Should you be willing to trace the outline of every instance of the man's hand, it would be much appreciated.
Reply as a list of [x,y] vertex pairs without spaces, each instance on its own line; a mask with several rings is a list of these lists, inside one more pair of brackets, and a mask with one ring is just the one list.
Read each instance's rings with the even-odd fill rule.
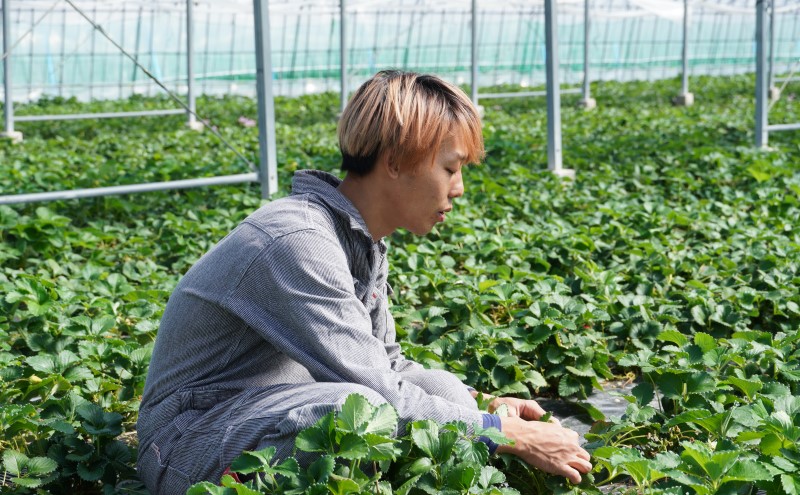
[[[532,421],[538,420],[547,413],[535,400],[528,400],[511,397],[498,397],[493,399],[489,406],[489,412],[494,412],[504,403],[507,407],[509,417],[519,417],[525,420]],[[556,418],[551,417],[550,422],[561,424]]]
[[498,447],[497,453],[510,453],[519,457],[527,463],[551,474],[564,476],[575,484],[581,483],[581,475],[591,471],[590,455],[578,444],[579,436],[576,432],[562,427],[558,424],[525,420],[520,417],[501,417],[502,431],[508,438],[514,441],[514,445],[502,445]]
[[[495,397],[486,394],[482,394],[485,399],[491,399],[488,409],[490,413],[494,413],[501,405],[506,404],[509,417],[519,417],[526,420],[533,421],[538,420],[547,413],[535,400],[529,400],[510,397]],[[560,421],[554,417],[550,417],[549,422],[560,425]],[[473,392],[473,397],[477,396],[478,392]]]

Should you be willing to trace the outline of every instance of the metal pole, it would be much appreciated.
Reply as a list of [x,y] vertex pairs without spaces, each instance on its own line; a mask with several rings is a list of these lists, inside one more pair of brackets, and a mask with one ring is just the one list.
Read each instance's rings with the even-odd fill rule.
[[558,175],[574,177],[574,171],[562,169],[561,117],[560,112],[560,87],[558,71],[559,64],[558,55],[557,16],[557,0],[545,0],[546,71],[547,108],[548,160],[548,169]]
[[589,47],[590,25],[589,4],[589,0],[585,0],[584,5],[584,69],[583,92],[583,96],[584,102],[590,98],[589,71]]
[[684,0],[683,32],[682,51],[682,84],[681,95],[685,95],[689,92],[688,83],[688,48],[689,26],[689,0]]
[[345,0],[340,0],[340,87],[340,111],[343,113],[347,103],[347,56],[346,33],[346,4]]
[[278,190],[275,127],[275,117],[272,84],[271,46],[270,40],[269,5],[268,0],[253,0],[254,6],[257,82],[259,133],[259,180],[261,184],[262,198],[266,199]]
[[68,200],[93,197],[107,196],[182,189],[219,185],[226,185],[258,181],[257,173],[246,173],[242,174],[203,178],[117,186],[35,193],[0,196],[0,205],[60,200]]
[[478,58],[477,35],[477,0],[472,0],[471,5],[471,98],[474,105],[478,107]]
[[11,56],[9,52],[10,46],[10,18],[8,5],[10,0],[2,0],[2,16],[3,38],[3,52],[8,54],[3,60],[4,78],[4,117],[5,127],[4,136],[13,138],[14,134],[13,100],[12,91]]
[[681,91],[677,96],[673,98],[673,104],[680,106],[691,106],[694,102],[694,95],[689,90],[688,71],[689,69],[688,64],[689,52],[688,54],[689,34],[689,25],[690,11],[689,0],[684,0],[683,32],[682,49],[682,78]]
[[187,111],[187,126],[192,129],[198,130],[202,128],[202,124],[197,122],[194,115],[196,112],[196,106],[194,90],[194,52],[193,48],[194,44],[193,35],[193,0],[187,0],[186,28],[187,32],[187,105],[190,111]]
[[134,56],[134,64],[131,79],[131,84],[135,83],[137,74],[138,68],[137,62],[139,61],[139,49],[141,34],[142,24],[143,10],[143,6],[140,6],[138,15],[135,42],[134,49],[135,47]]
[[[775,0],[770,0],[770,12],[769,33],[770,35],[769,52],[768,87],[771,94],[773,92],[774,84],[774,57],[775,35]],[[777,99],[776,97],[771,99]]]
[[768,0],[756,0],[756,114],[755,131],[756,147],[767,147],[768,139],[767,96],[767,76],[765,68],[766,56],[765,50],[766,46],[765,18],[766,14],[766,5]]
[[590,41],[590,17],[589,0],[584,0],[584,54],[583,64],[584,70],[584,75],[582,91],[582,98],[579,105],[585,109],[590,110],[596,107],[596,100],[591,97],[590,88],[590,78],[589,69],[590,59],[589,55]]

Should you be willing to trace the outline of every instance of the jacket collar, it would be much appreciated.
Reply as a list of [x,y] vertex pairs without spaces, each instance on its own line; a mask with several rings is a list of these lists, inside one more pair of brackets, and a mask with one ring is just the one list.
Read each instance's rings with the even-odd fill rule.
[[[376,242],[372,237],[362,216],[353,204],[337,188],[342,181],[334,175],[323,171],[315,170],[301,170],[294,173],[292,181],[292,195],[309,194],[316,196],[335,212],[349,222],[351,229],[361,232],[372,243]],[[383,240],[378,240],[379,245],[383,250],[384,244]]]

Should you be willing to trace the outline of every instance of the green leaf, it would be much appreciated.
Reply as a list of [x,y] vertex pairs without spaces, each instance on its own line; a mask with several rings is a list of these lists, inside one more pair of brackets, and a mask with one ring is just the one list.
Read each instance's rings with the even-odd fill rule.
[[358,483],[351,479],[338,476],[334,474],[331,474],[328,483],[328,487],[333,495],[344,495],[358,493],[360,490]]
[[440,453],[439,438],[439,426],[433,421],[427,419],[422,421],[416,421],[412,423],[411,436],[415,445],[429,457],[434,458],[438,458]]
[[301,431],[297,436],[295,442],[295,446],[300,450],[308,452],[323,452],[334,453],[333,440],[334,412],[330,412],[321,418],[312,426]]
[[21,477],[23,468],[27,467],[29,460],[27,456],[15,450],[8,449],[3,452],[3,464],[6,470],[13,475]]
[[471,487],[475,478],[476,472],[475,468],[473,466],[466,464],[460,464],[448,472],[446,481],[447,487],[454,490],[465,491]]
[[363,437],[367,442],[369,446],[369,454],[368,456],[370,460],[395,460],[396,458],[401,452],[400,448],[396,446],[397,440],[391,437],[386,437],[368,433]]
[[50,474],[57,469],[58,465],[54,460],[46,457],[34,457],[29,459],[27,465],[28,471],[28,475],[39,476]]
[[353,433],[346,433],[341,440],[337,456],[348,459],[360,459],[365,457],[369,454],[370,450],[369,446],[366,440],[360,436]]
[[249,474],[261,470],[265,467],[270,466],[271,461],[275,454],[276,448],[271,446],[258,451],[246,451],[232,461],[230,467],[232,471],[243,474]]
[[771,473],[763,463],[751,460],[739,460],[726,472],[722,482],[725,483],[731,481],[744,481],[749,482],[770,480],[773,477]]
[[744,393],[751,401],[755,395],[763,386],[762,382],[758,380],[749,380],[732,376],[731,376],[721,383],[727,383],[733,385]]
[[236,491],[234,489],[218,486],[212,483],[205,481],[192,485],[186,493],[186,495],[236,495]]
[[99,461],[89,464],[81,463],[77,465],[76,470],[81,479],[88,481],[97,481],[103,476],[107,462]]
[[112,412],[106,412],[98,405],[91,403],[83,403],[76,408],[76,412],[83,419],[82,424],[88,433],[92,435],[101,435],[116,436],[122,433],[122,429],[121,425],[123,417],[118,413]]
[[651,384],[646,382],[642,382],[637,385],[631,390],[631,394],[635,397],[638,405],[641,406],[647,406],[653,401],[654,397],[654,389]]
[[695,322],[699,325],[703,327],[707,326],[707,315],[702,306],[693,306],[691,309],[691,314]]
[[398,418],[396,410],[388,402],[376,407],[366,427],[365,432],[383,436],[391,436],[396,433],[398,422]]
[[708,409],[689,409],[673,417],[664,423],[664,428],[666,428],[687,423],[693,423],[699,420],[707,418],[713,414]]
[[493,466],[483,466],[479,475],[478,486],[483,489],[487,489],[494,485],[504,483],[506,480],[506,476]]
[[43,484],[42,480],[35,478],[21,478],[15,477],[11,479],[12,483],[18,485],[22,487],[31,488],[37,488]]
[[667,342],[672,342],[681,347],[688,343],[687,337],[683,334],[677,331],[673,330],[664,330],[658,334],[658,339]]
[[308,467],[307,472],[309,478],[314,483],[326,483],[331,474],[333,473],[335,465],[335,461],[333,457],[325,454],[315,461]]
[[774,455],[770,460],[774,466],[787,473],[791,473],[800,472],[800,467],[794,463],[783,457],[778,455]]
[[786,494],[787,495],[800,495],[800,475],[794,474],[781,474],[780,479],[781,485]]
[[395,492],[396,495],[408,495],[411,490],[415,487],[422,475],[415,475],[403,483]]
[[373,407],[363,395],[357,394],[350,394],[346,399],[337,417],[337,425],[343,431],[358,434],[362,434],[366,432],[367,423],[373,415]]
[[402,475],[409,475],[417,478],[422,475],[429,473],[434,467],[433,461],[427,457],[422,457],[411,462],[402,467],[400,471]]
[[715,339],[710,335],[706,333],[702,332],[697,332],[694,336],[694,342],[704,353],[712,350],[717,347],[717,343]]
[[484,428],[478,425],[474,425],[474,431],[476,436],[485,437],[499,445],[503,445],[510,444],[511,440],[507,437],[501,431],[494,427]]
[[455,446],[458,457],[463,461],[483,466],[488,462],[489,452],[487,445],[479,441],[462,440],[457,441]]

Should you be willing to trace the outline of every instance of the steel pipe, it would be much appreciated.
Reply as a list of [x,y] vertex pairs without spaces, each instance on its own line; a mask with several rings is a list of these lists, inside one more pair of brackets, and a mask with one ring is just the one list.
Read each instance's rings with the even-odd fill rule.
[[273,75],[271,61],[271,48],[269,14],[269,0],[253,0],[254,4],[256,59],[256,78],[259,140],[259,180],[261,184],[262,198],[266,199],[278,190],[275,126],[275,113],[273,93]]
[[31,115],[17,116],[15,120],[18,122],[29,121],[73,120],[88,119],[115,118],[153,116],[185,114],[185,110],[181,109],[169,109],[167,110],[137,111],[127,112],[90,113],[80,114],[66,114],[44,115]]
[[201,187],[213,185],[225,185],[249,182],[258,182],[258,174],[254,173],[203,178],[117,186],[36,193],[0,196],[0,204],[16,204],[46,201],[65,200],[105,196],[191,188]]

